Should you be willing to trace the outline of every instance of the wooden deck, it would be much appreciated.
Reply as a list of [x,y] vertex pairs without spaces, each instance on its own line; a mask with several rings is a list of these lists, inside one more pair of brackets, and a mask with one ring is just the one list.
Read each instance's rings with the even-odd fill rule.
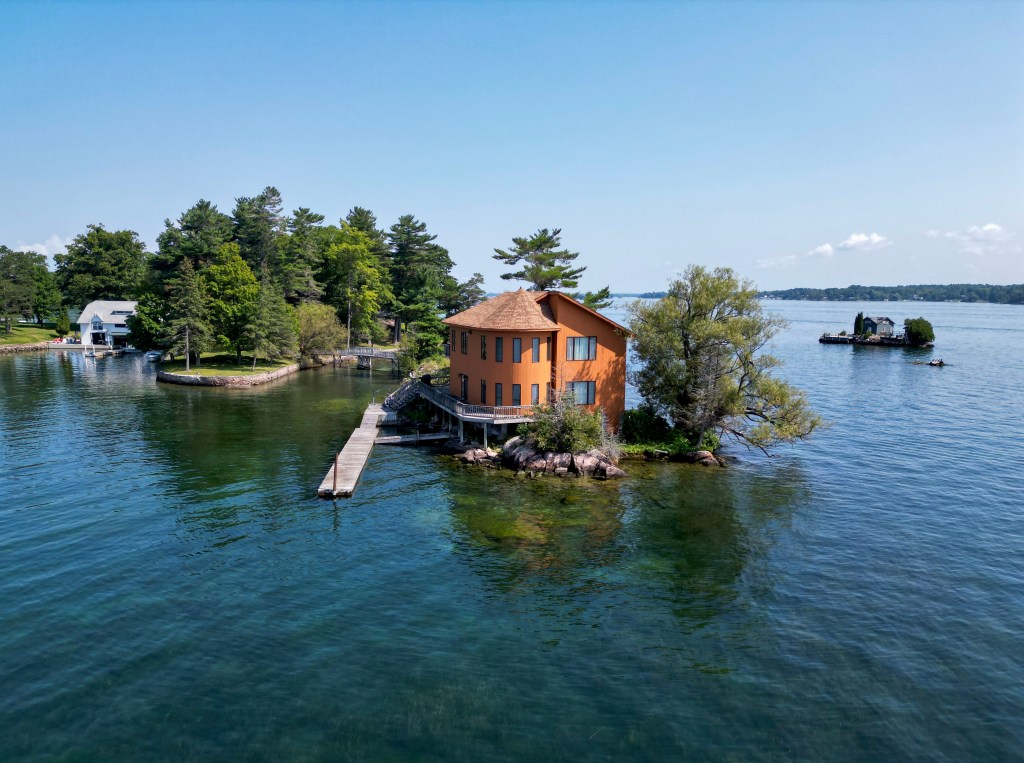
[[376,440],[379,422],[384,415],[382,404],[370,404],[364,413],[360,426],[353,431],[344,447],[335,460],[318,490],[318,496],[329,498],[341,496],[351,496]]
[[377,437],[376,444],[387,444],[391,445],[412,444],[423,442],[445,440],[452,439],[452,434],[445,432],[433,433],[381,436]]

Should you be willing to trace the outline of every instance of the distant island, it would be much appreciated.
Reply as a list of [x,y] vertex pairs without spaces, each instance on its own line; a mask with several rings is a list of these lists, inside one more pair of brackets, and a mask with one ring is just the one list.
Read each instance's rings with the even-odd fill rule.
[[948,285],[852,286],[842,288],[829,288],[825,289],[803,288],[759,292],[759,298],[766,299],[821,301],[921,301],[944,302],[983,302],[1001,304],[1024,304],[1024,284],[1006,285],[971,284],[952,284]]

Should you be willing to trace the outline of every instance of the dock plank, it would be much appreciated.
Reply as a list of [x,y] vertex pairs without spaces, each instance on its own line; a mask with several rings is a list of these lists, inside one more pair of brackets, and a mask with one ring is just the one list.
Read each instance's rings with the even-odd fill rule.
[[381,404],[370,404],[364,413],[359,427],[354,430],[340,453],[335,459],[318,490],[318,496],[329,498],[352,495],[377,438],[378,424],[385,414]]

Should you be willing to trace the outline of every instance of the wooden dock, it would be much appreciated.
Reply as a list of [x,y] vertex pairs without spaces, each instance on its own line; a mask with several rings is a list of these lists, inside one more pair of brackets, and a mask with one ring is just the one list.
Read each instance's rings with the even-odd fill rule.
[[453,438],[451,434],[446,432],[440,432],[438,433],[410,434],[404,435],[379,436],[376,440],[376,444],[387,444],[391,445],[414,444],[422,442],[446,440]]
[[352,495],[358,480],[364,468],[377,437],[379,423],[384,415],[382,404],[370,404],[364,413],[360,426],[353,431],[344,447],[335,460],[318,490],[318,496],[329,498]]

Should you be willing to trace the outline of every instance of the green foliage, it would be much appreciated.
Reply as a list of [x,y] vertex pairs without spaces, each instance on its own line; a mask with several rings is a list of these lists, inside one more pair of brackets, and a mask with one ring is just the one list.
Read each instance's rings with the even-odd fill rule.
[[209,302],[209,321],[219,344],[225,345],[234,350],[237,358],[241,359],[242,351],[251,347],[248,340],[248,330],[258,303],[260,286],[250,267],[242,258],[238,244],[228,243],[221,246],[217,258],[202,272],[201,276]]
[[974,284],[950,284],[946,285],[852,286],[841,288],[814,289],[804,288],[762,292],[758,295],[763,298],[794,300],[829,301],[934,301],[985,302],[1005,304],[1024,304],[1024,284],[1004,285]]
[[624,412],[623,421],[620,434],[624,443],[662,442],[668,438],[671,428],[668,422],[652,407],[645,404],[636,409],[631,409]]
[[324,300],[337,309],[338,314],[344,318],[348,338],[362,341],[378,339],[379,313],[394,300],[385,263],[378,255],[373,239],[362,230],[343,222],[340,228],[331,226],[323,230],[323,240],[326,246],[319,277],[324,286]]
[[89,225],[86,233],[76,236],[65,253],[55,255],[57,282],[67,305],[80,308],[95,300],[104,299],[111,300],[130,299],[136,297],[143,287],[150,258],[137,234],[131,230],[108,231],[101,225]]
[[11,334],[11,318],[28,318],[33,315],[36,309],[38,292],[39,270],[46,270],[45,257],[34,252],[14,251],[5,246],[0,246],[0,318],[4,319],[6,333]]
[[559,249],[561,229],[541,229],[527,237],[513,237],[513,246],[508,251],[496,248],[493,258],[509,266],[523,265],[517,270],[502,274],[501,278],[505,280],[519,280],[529,282],[531,290],[540,291],[577,288],[579,279],[587,267],[572,267],[571,263],[579,256],[579,252],[571,252],[566,249]]
[[929,321],[921,317],[913,319],[905,319],[904,326],[907,342],[913,345],[922,345],[936,340],[933,328]]
[[166,321],[163,325],[160,339],[165,347],[172,353],[185,355],[187,371],[190,367],[190,358],[194,356],[198,366],[202,353],[213,346],[213,331],[209,321],[209,310],[207,297],[202,279],[196,274],[189,259],[184,259],[181,263],[178,276],[169,282],[169,292],[166,307]]
[[164,347],[166,337],[163,322],[168,313],[166,300],[156,293],[152,292],[140,295],[134,316],[128,316],[127,323],[129,330],[127,341],[140,350],[149,350]]
[[294,310],[287,304],[280,289],[270,277],[269,268],[264,266],[259,288],[258,300],[250,322],[246,330],[246,337],[253,351],[254,365],[259,356],[272,360],[295,352],[298,331]]
[[573,295],[576,300],[581,302],[585,306],[593,310],[600,310],[611,306],[613,302],[610,291],[610,286],[606,286],[595,292],[587,292],[581,295],[579,294]]
[[450,275],[453,264],[446,249],[435,243],[436,235],[427,233],[426,224],[418,220],[412,215],[404,215],[391,227],[387,237],[388,243],[389,270],[393,295],[394,341],[399,342],[403,324],[423,320],[426,315],[436,315],[442,303],[452,300],[454,292],[458,291],[458,283]]
[[69,334],[71,330],[70,321],[68,314],[66,310],[60,310],[57,315],[54,329],[58,337],[63,337]]
[[157,237],[158,253],[152,263],[156,282],[161,283],[177,274],[182,261],[188,258],[194,270],[198,272],[212,263],[220,251],[221,246],[230,240],[232,231],[231,218],[219,211],[215,205],[208,201],[201,199],[173,222],[169,218],[164,221],[165,229]]
[[633,344],[639,364],[629,375],[646,404],[665,417],[692,442],[702,442],[708,430],[727,435],[764,450],[780,442],[790,442],[807,437],[822,423],[809,409],[802,392],[771,376],[772,370],[782,364],[774,356],[759,353],[784,324],[780,318],[763,314],[753,283],[739,279],[731,269],[721,267],[711,271],[699,266],[690,266],[682,278],[671,283],[667,296],[652,304],[638,301],[629,306]]
[[576,404],[573,394],[565,390],[551,404],[535,406],[533,410],[534,421],[520,425],[518,433],[529,441],[539,450],[572,453],[582,453],[606,444],[606,436],[603,429],[600,411],[589,412]]
[[853,332],[855,336],[861,336],[864,332],[864,316],[863,312],[858,312],[855,318],[854,327]]
[[482,286],[484,279],[481,273],[474,273],[472,277],[466,281],[458,284],[453,293],[447,295],[441,306],[442,310],[447,317],[463,311],[483,301],[486,297],[486,293]]
[[288,236],[281,238],[279,250],[280,279],[286,300],[292,304],[318,301],[323,294],[323,290],[315,275],[320,265],[323,255],[322,223],[325,216],[312,212],[309,208],[301,207],[293,211],[291,219],[287,223]]
[[261,193],[254,197],[238,197],[232,215],[232,239],[238,244],[242,258],[246,261],[255,273],[265,267],[271,269],[275,278],[280,279],[283,267],[278,257],[278,237],[284,234],[287,222],[286,217],[282,213],[282,202],[280,192],[272,186],[268,186]]
[[319,363],[322,355],[329,354],[344,345],[346,333],[339,323],[336,311],[331,306],[318,303],[308,302],[299,305],[295,310],[298,329],[298,350],[300,359],[304,365]]

